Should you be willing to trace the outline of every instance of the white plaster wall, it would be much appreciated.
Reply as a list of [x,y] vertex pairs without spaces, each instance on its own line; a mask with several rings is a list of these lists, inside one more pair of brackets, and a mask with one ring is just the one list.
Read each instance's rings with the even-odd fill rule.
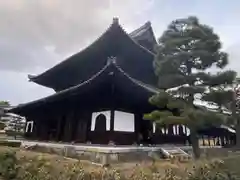
[[107,125],[106,130],[109,131],[110,131],[110,113],[111,115],[110,111],[102,111],[100,112],[96,112],[92,113],[91,127],[91,131],[94,131],[95,128],[96,118],[98,115],[102,114],[106,116],[106,127]]
[[115,111],[114,114],[114,131],[130,132],[134,132],[135,131],[135,127],[134,114],[130,113],[128,113],[120,111]]
[[[114,111],[114,131],[130,132],[134,132],[135,130],[135,123],[134,118],[135,120],[134,114],[120,111]],[[100,112],[96,112],[92,113],[91,130],[92,131],[94,131],[95,127],[96,117],[100,114],[104,114],[106,117],[106,130],[109,131],[110,131],[110,111],[102,111]],[[187,135],[191,134],[190,133],[190,131],[188,127],[186,133],[185,130],[184,125],[176,125],[173,129],[174,134],[178,134],[179,133],[177,127],[178,126],[183,126],[183,133]],[[155,133],[156,129],[156,123],[153,122],[153,133]],[[168,133],[168,130],[165,131],[163,128],[162,131],[164,133]]]

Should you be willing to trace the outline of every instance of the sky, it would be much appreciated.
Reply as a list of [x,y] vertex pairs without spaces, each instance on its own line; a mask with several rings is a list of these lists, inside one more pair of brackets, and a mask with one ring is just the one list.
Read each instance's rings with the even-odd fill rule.
[[227,69],[232,69],[240,73],[240,66],[237,62],[240,57],[240,34],[240,25],[239,21],[240,17],[240,1],[234,0],[229,1],[223,0],[122,0],[38,0],[0,0],[0,20],[1,24],[0,31],[0,100],[4,100],[8,101],[13,105],[34,100],[55,93],[51,89],[40,86],[32,82],[28,82],[27,74],[38,74],[50,68],[88,45],[98,37],[108,28],[112,21],[113,17],[118,17],[121,24],[126,31],[130,32],[142,25],[147,21],[151,21],[155,35],[158,38],[172,20],[189,16],[197,16],[201,23],[210,25],[220,37],[223,44],[223,49],[229,53],[229,57],[230,63]]

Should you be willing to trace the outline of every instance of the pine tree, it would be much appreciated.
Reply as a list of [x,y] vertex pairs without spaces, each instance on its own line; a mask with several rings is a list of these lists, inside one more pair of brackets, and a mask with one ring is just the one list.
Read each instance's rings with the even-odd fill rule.
[[[183,124],[189,127],[190,131],[190,137],[193,148],[193,151],[196,158],[200,158],[200,152],[197,135],[198,137],[198,130],[208,125],[209,126],[220,122],[224,118],[220,115],[203,109],[197,109],[193,102],[197,96],[201,99],[202,95],[215,83],[220,84],[216,80],[211,74],[206,72],[206,70],[213,66],[222,69],[228,64],[228,57],[226,53],[221,51],[221,43],[218,35],[214,33],[213,29],[206,25],[200,23],[196,17],[190,17],[183,19],[177,19],[170,24],[167,29],[159,39],[159,43],[156,49],[157,53],[154,63],[155,72],[158,77],[158,87],[166,92],[161,92],[150,99],[150,102],[158,107],[166,106],[168,110],[162,112],[158,110],[146,115],[145,118],[154,120],[160,124]],[[173,114],[172,112],[177,112],[177,114]]]

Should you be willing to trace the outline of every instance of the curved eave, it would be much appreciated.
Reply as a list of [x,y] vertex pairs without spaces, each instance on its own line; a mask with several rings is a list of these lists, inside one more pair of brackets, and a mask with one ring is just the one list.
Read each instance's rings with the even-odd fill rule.
[[78,94],[81,89],[90,85],[90,84],[99,83],[104,77],[109,76],[110,71],[111,72],[115,72],[119,73],[130,83],[136,87],[137,87],[143,90],[147,93],[151,95],[152,95],[160,91],[156,88],[141,82],[133,78],[123,70],[115,63],[110,63],[106,65],[101,69],[101,70],[86,81],[73,87],[71,87],[65,90],[63,90],[47,97],[37,100],[24,104],[18,106],[14,108],[9,110],[8,112],[17,114],[24,115],[24,110],[28,108],[41,106],[47,103],[55,102],[60,99],[69,98]]
[[[68,58],[64,61],[46,71],[41,74],[36,76],[30,75],[28,76],[30,81],[34,82],[41,85],[55,89],[57,89],[60,87],[53,87],[53,83],[57,84],[56,80],[59,75],[61,75],[65,76],[67,69],[74,67],[76,69],[69,73],[73,75],[73,77],[67,75],[70,79],[74,78],[74,74],[74,73],[78,73],[82,70],[81,67],[76,67],[79,62],[85,62],[91,55],[91,57],[95,55],[98,57],[98,54],[95,52],[101,53],[105,53],[103,52],[107,51],[107,46],[116,45],[113,43],[118,43],[113,41],[114,40],[119,39],[119,38],[114,38],[114,35],[116,32],[120,34],[121,38],[120,39],[125,39],[123,40],[127,42],[133,46],[134,46],[140,50],[138,51],[145,51],[143,52],[150,55],[152,60],[153,60],[155,54],[146,48],[137,43],[130,35],[128,35],[118,23],[119,22],[115,20],[105,33],[104,33],[95,41],[85,49],[74,55]],[[103,66],[104,62],[100,62],[99,60],[94,61],[98,63],[99,63],[99,69],[94,68],[96,69],[88,76],[90,76],[98,71]],[[76,83],[80,83],[88,78],[84,77],[84,78],[79,77],[79,82],[67,85],[69,87],[78,84]],[[148,76],[150,75],[145,75]],[[101,51],[102,48],[102,52]]]
[[108,37],[108,35],[113,28],[115,24],[114,22],[101,36],[88,46],[84,49],[77,53],[69,57],[65,60],[51,68],[44,72],[38,75],[28,75],[29,80],[38,84],[48,87],[52,88],[47,82],[46,84],[44,79],[50,77],[56,73],[58,71],[60,71],[71,63],[74,63],[74,61],[78,61],[82,59],[81,58],[76,58],[82,56],[82,55],[91,53],[92,49],[93,49],[96,47],[101,47],[104,43],[106,41],[106,37]]

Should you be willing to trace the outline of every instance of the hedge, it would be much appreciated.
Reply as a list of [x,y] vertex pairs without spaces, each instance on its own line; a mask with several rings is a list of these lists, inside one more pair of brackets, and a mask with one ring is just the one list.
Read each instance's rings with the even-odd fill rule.
[[13,147],[20,147],[21,146],[21,142],[11,141],[0,141],[0,146],[4,146]]

